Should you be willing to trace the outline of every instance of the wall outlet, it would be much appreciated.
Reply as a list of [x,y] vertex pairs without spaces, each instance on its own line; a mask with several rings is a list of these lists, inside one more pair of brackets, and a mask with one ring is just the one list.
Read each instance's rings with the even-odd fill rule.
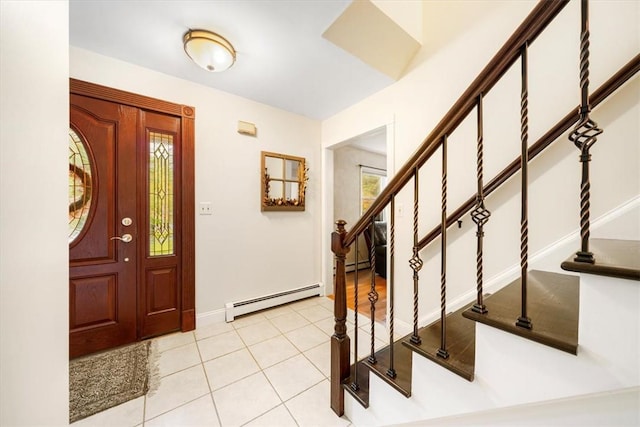
[[199,207],[199,214],[202,215],[212,215],[212,206],[211,202],[200,202]]

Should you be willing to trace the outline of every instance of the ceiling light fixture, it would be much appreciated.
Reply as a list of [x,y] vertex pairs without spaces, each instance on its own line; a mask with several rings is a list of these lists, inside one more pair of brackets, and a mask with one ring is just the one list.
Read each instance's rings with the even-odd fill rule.
[[215,33],[204,30],[189,30],[183,37],[184,49],[187,54],[197,65],[206,70],[212,72],[220,72],[226,70],[234,64],[236,57],[236,53],[231,43],[221,36]]

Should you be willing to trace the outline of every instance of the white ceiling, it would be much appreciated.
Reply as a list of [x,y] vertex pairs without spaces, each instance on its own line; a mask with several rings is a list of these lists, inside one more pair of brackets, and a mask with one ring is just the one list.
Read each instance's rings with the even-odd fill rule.
[[[220,0],[180,1],[70,0],[70,45],[75,46],[208,86],[315,119],[325,119],[391,84],[393,80],[323,38],[322,34],[344,10],[350,4],[350,0]],[[210,73],[199,68],[185,55],[181,39],[188,29],[204,29],[216,32],[229,40],[237,51],[237,62],[227,71],[220,73]]]
[[351,146],[363,150],[386,156],[387,150],[386,143],[387,145],[387,138],[386,127],[377,128],[348,140],[343,142],[340,146]]

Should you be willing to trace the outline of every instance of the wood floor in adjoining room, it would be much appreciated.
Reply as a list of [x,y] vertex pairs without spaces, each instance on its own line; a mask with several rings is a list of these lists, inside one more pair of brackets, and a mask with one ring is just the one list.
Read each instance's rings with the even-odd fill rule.
[[[358,270],[358,312],[370,318],[371,315],[368,295],[371,289],[371,271],[368,269]],[[375,279],[375,288],[378,295],[378,300],[375,304],[375,321],[380,322],[385,322],[386,318],[386,310],[387,290],[386,279],[376,274]],[[353,310],[355,309],[355,272],[350,272],[346,274],[346,287],[347,307]],[[334,299],[333,294],[327,297]]]

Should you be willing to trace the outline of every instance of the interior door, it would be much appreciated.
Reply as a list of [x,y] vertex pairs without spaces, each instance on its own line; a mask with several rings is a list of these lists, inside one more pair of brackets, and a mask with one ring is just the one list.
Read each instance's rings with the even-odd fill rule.
[[69,248],[70,358],[132,342],[137,339],[137,247],[138,242],[136,157],[137,109],[113,103],[71,94],[70,119],[69,193],[71,202],[69,209],[70,231]]

